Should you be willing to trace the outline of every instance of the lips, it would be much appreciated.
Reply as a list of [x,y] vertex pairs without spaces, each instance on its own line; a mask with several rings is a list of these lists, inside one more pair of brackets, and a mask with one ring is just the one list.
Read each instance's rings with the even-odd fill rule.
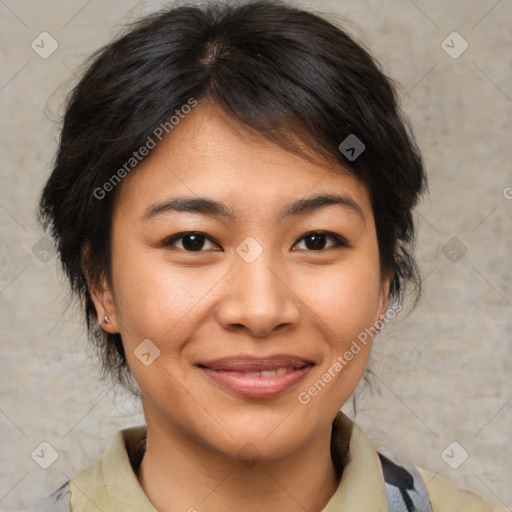
[[202,366],[214,370],[226,371],[253,372],[270,371],[284,368],[299,369],[313,362],[296,356],[277,355],[272,357],[263,358],[245,357],[241,358],[235,357],[219,359],[207,362],[201,363],[197,366]]
[[296,386],[314,365],[312,361],[294,355],[276,355],[271,357],[259,358],[242,356],[226,358],[203,362],[197,365],[209,379],[222,388],[233,394],[247,398],[272,398],[282,394]]

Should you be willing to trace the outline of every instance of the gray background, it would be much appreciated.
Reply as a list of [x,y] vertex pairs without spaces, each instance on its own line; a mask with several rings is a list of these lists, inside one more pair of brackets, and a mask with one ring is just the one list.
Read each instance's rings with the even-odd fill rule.
[[[431,189],[417,210],[419,233],[418,255],[425,280],[425,298],[413,313],[387,325],[373,351],[373,389],[360,387],[356,419],[379,449],[390,451],[474,491],[512,507],[511,464],[512,386],[511,372],[512,292],[510,262],[512,243],[512,162],[512,4],[510,0],[455,1],[435,0],[332,1],[302,3],[310,8],[328,13],[335,22],[346,16],[345,28],[371,48],[388,74],[398,81],[404,108],[411,120],[428,168]],[[0,392],[0,510],[23,510],[32,497],[51,492],[72,475],[94,461],[118,429],[144,422],[137,403],[98,379],[97,365],[88,346],[76,305],[66,309],[67,293],[53,254],[47,252],[34,216],[38,194],[49,172],[56,145],[62,101],[83,59],[114,36],[121,25],[162,5],[156,2],[80,0],[48,2],[0,0],[0,102],[1,106],[0,227],[2,236],[0,276],[1,325]],[[30,454],[45,440],[58,452],[58,459],[47,469],[40,468]],[[443,48],[441,43],[455,30],[470,44],[464,53],[454,60]],[[58,49],[44,60],[30,46],[44,30],[58,42]],[[448,451],[452,465],[466,449],[470,457],[457,469],[452,469],[440,455],[454,441],[462,446]],[[453,36],[446,41],[452,53],[463,47]],[[353,416],[350,403],[343,409]]]

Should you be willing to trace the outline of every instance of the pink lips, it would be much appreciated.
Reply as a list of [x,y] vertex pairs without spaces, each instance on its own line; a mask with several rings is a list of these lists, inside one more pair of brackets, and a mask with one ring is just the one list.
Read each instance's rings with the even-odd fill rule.
[[298,383],[315,364],[298,356],[280,355],[258,359],[251,357],[234,357],[215,360],[198,364],[199,368],[215,383],[231,393],[248,398],[270,398],[275,397],[287,391]]

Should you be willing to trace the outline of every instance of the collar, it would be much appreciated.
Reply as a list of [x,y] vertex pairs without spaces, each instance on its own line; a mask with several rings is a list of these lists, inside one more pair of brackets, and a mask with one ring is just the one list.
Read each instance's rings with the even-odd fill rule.
[[331,440],[331,452],[336,466],[338,456],[345,457],[345,466],[337,489],[322,512],[338,512],[342,510],[356,510],[360,512],[388,512],[388,505],[382,468],[378,455],[367,436],[356,423],[340,410],[333,421],[333,434]]
[[[140,485],[134,469],[139,462],[146,436],[146,426],[139,426],[121,430],[112,438],[103,454],[97,462],[70,480],[71,504],[78,510],[88,510],[92,503],[101,510],[110,510],[116,512],[156,512]],[[388,512],[388,507],[383,474],[378,455],[365,433],[347,416],[340,410],[333,421],[331,441],[331,454],[335,465],[341,476],[339,486],[322,512],[338,512],[342,510],[357,510],[361,512]]]

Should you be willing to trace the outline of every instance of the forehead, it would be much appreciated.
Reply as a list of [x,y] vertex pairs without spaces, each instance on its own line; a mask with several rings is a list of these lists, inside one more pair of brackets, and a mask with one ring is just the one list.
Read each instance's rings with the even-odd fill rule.
[[233,204],[235,209],[243,208],[262,213],[262,209],[273,204],[281,206],[294,198],[310,196],[320,191],[349,195],[364,210],[371,212],[367,189],[345,167],[328,162],[317,154],[310,160],[286,150],[262,135],[236,121],[219,108],[207,103],[200,104],[180,120],[135,169],[123,179],[117,191],[116,208],[129,205],[131,209],[141,212],[147,209],[148,204],[160,201],[171,195],[208,196],[226,204]]

